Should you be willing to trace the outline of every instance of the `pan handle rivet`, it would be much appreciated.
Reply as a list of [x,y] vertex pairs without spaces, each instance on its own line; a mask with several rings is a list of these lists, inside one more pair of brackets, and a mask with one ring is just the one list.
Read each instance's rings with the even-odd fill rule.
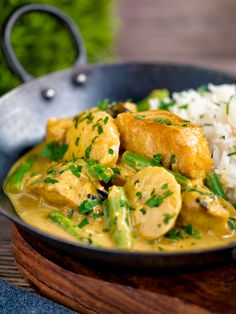
[[47,88],[42,90],[42,95],[45,100],[52,100],[56,95],[56,93],[55,89],[51,88]]
[[87,76],[85,74],[81,73],[78,74],[73,77],[73,83],[78,86],[84,85],[85,84],[87,80]]

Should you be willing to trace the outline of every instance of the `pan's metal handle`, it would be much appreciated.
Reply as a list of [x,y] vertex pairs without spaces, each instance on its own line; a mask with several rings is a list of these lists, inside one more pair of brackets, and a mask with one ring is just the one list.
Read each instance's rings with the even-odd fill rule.
[[22,66],[18,60],[15,54],[11,44],[11,33],[13,28],[15,24],[21,16],[27,13],[35,11],[40,12],[45,12],[55,17],[63,22],[70,32],[76,48],[77,56],[75,63],[75,65],[86,64],[86,56],[84,44],[80,33],[76,25],[70,17],[58,9],[52,6],[41,4],[28,4],[30,5],[25,5],[15,10],[9,17],[5,25],[2,35],[2,48],[7,60],[9,66],[14,73],[18,75],[23,82],[27,82],[33,78]]

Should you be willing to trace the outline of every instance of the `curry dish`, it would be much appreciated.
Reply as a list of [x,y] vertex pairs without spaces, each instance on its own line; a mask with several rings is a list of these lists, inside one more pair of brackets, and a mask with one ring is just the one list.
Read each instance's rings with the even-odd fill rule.
[[193,123],[165,110],[137,111],[137,106],[131,102],[109,104],[107,99],[97,107],[81,113],[73,118],[52,119],[48,121],[45,141],[34,148],[20,159],[12,168],[4,184],[4,189],[20,217],[26,222],[46,232],[66,239],[96,246],[129,250],[154,251],[176,251],[212,247],[235,241],[235,230],[236,212],[233,206],[228,202],[217,175],[212,170],[212,161],[206,138],[201,127]]

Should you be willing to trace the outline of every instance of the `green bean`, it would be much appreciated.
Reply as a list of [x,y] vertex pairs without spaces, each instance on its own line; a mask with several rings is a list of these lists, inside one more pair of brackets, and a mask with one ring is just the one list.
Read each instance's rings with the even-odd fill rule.
[[112,186],[109,191],[107,203],[107,207],[105,213],[108,211],[108,214],[105,215],[108,222],[107,227],[110,228],[114,241],[119,249],[132,249],[132,230],[130,222],[129,208],[123,187]]
[[81,235],[81,233],[79,227],[76,226],[72,220],[68,218],[64,215],[59,212],[55,212],[57,211],[49,213],[48,218],[55,223],[62,229],[78,240],[87,243],[89,243],[88,239]]
[[10,176],[7,181],[5,185],[5,188],[6,192],[17,193],[19,193],[22,189],[22,184],[25,174],[31,169],[36,158],[36,156],[34,155],[32,155],[25,161],[18,166]]
[[152,99],[156,99],[160,101],[163,101],[164,99],[169,97],[169,91],[166,89],[157,89],[155,90],[154,90],[145,98],[137,103],[137,108],[139,112],[145,111],[150,109],[150,100]]
[[138,171],[146,167],[151,166],[152,166],[152,161],[149,159],[143,156],[141,156],[135,153],[133,153],[129,151],[125,151],[123,155],[122,156],[122,161],[133,168]]
[[206,177],[205,182],[206,186],[217,195],[226,200],[227,200],[227,197],[224,191],[220,181],[216,173],[212,173]]
[[113,176],[113,172],[111,168],[110,167],[106,167],[99,164],[95,164],[89,167],[88,168],[88,172],[91,176],[100,181],[107,183],[111,180]]
[[189,185],[190,181],[188,178],[182,175],[171,170],[167,169],[167,171],[168,171],[174,176],[176,180],[182,187],[183,188],[187,187]]
[[[127,151],[123,154],[122,159],[125,163],[133,168],[138,171],[146,167],[151,166],[156,166],[155,160],[152,160],[134,153],[130,152],[131,151]],[[165,169],[168,171],[174,176],[176,180],[182,187],[186,187],[189,183],[191,181],[186,177],[180,174],[168,169]]]

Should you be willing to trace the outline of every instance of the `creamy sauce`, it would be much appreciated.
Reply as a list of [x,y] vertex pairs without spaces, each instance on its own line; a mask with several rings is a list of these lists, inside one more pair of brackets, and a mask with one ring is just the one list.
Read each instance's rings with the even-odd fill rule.
[[[16,210],[17,214],[27,223],[49,234],[54,235],[77,243],[80,242],[66,231],[61,228],[55,223],[48,219],[48,214],[53,211],[59,211],[67,215],[72,208],[66,207],[56,207],[44,201],[40,196],[27,193],[23,188],[23,191],[19,193],[7,193],[8,196]],[[201,233],[201,239],[195,239],[194,237],[182,232],[184,239],[170,239],[164,236],[154,241],[145,241],[138,238],[134,238],[133,245],[133,250],[140,251],[174,251],[193,250],[203,248],[208,248],[230,243],[231,242],[236,241],[236,235],[234,229],[230,234],[223,237],[218,237],[211,232]],[[81,229],[81,234],[86,237],[91,239],[91,243],[96,246],[111,248],[116,248],[111,236],[110,232],[106,232],[104,219],[102,217],[95,220]],[[50,162],[43,158],[38,158],[38,160],[34,163],[32,168],[26,176],[30,176],[47,170],[49,166]],[[40,144],[27,154],[20,159],[13,167],[9,174],[10,175],[19,164],[33,154],[39,154],[41,151],[44,144]],[[72,219],[76,225],[81,221],[82,215],[75,211],[75,213]]]

